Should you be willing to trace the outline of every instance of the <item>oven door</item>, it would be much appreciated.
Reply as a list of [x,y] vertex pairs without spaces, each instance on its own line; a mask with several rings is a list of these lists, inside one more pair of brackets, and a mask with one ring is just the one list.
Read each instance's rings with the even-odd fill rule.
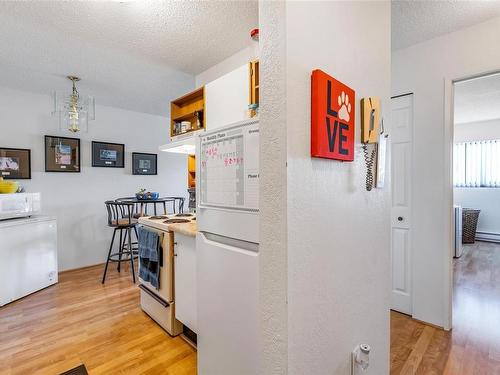
[[[156,294],[163,300],[169,303],[173,302],[174,298],[173,287],[173,233],[169,232],[164,232],[148,226],[144,226],[147,230],[157,232],[160,236],[160,243],[162,254],[162,263],[160,269],[160,287],[158,290],[148,282],[144,281],[139,276],[139,281],[141,284],[152,292]],[[141,263],[139,259],[139,268],[141,267]]]

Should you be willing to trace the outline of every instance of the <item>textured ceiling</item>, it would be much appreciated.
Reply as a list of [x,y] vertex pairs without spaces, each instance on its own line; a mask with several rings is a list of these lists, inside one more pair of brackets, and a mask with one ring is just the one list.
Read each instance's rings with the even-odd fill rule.
[[457,83],[455,86],[455,91],[454,95],[455,101],[455,109],[454,120],[456,124],[484,121],[495,119],[500,119],[500,74],[496,74]]
[[454,0],[452,1],[408,1],[392,0],[392,49],[394,50],[403,48],[451,32],[500,16],[500,1],[489,0],[461,1]]
[[0,1],[0,85],[47,94],[54,89],[69,89],[69,85],[63,77],[71,73],[81,77],[80,92],[95,94],[97,103],[143,112],[168,116],[170,100],[194,88],[194,75],[203,71],[251,44],[249,30],[258,26],[258,3],[254,1],[150,1],[138,0],[125,2],[107,1],[10,1]]

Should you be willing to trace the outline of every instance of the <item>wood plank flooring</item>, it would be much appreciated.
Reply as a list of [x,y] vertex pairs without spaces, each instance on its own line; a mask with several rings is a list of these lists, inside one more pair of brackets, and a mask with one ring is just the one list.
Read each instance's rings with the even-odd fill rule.
[[[90,375],[105,374],[159,374],[186,375],[196,374],[196,352],[179,337],[172,338],[140,309],[138,288],[133,284],[126,264],[120,275],[114,266],[110,268],[105,286],[100,283],[103,267],[99,266],[62,273],[58,284],[8,305],[0,308],[0,374],[32,374],[55,375],[84,363]],[[462,258],[455,261],[454,318],[453,330],[448,332],[423,324],[399,313],[391,312],[391,375],[421,374],[426,375],[500,375],[500,244],[478,242],[468,246]]]
[[500,375],[500,244],[477,242],[473,245],[467,245],[463,257],[454,261],[453,330],[448,332],[426,325],[396,312],[391,312],[391,375],[421,374],[426,375],[442,374],[449,375]]
[[105,286],[101,284],[103,265],[62,273],[58,284],[0,308],[0,374],[30,374],[56,375],[84,363],[90,375],[107,374],[158,374],[187,375],[196,374],[196,351],[179,337],[172,338],[140,309],[138,288],[132,284],[128,265],[122,265],[122,273],[117,273],[115,264],[110,264]]

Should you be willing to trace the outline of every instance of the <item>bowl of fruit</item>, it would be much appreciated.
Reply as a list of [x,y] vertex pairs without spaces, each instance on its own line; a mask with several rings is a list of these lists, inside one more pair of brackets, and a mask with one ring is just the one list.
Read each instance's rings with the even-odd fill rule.
[[3,177],[0,177],[0,194],[10,194],[15,193],[17,192],[19,187],[17,182],[13,181],[4,180]]
[[140,189],[139,192],[136,193],[136,198],[139,200],[155,200],[159,198],[159,193],[157,192],[150,192],[145,190],[147,189]]

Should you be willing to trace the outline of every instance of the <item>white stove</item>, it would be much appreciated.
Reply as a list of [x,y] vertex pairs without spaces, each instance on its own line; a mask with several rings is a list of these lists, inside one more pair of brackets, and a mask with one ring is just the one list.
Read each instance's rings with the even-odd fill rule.
[[[139,224],[143,226],[147,230],[156,232],[159,236],[159,244],[161,248],[160,277],[160,287],[157,289],[150,284],[139,277],[139,286],[141,290],[141,306],[143,310],[172,336],[176,336],[183,332],[183,325],[175,317],[174,278],[174,243],[173,232],[169,230],[169,225],[179,222],[184,222],[188,223],[195,219],[194,215],[180,214],[173,214],[139,218]],[[141,267],[141,262],[139,258],[139,267]]]

